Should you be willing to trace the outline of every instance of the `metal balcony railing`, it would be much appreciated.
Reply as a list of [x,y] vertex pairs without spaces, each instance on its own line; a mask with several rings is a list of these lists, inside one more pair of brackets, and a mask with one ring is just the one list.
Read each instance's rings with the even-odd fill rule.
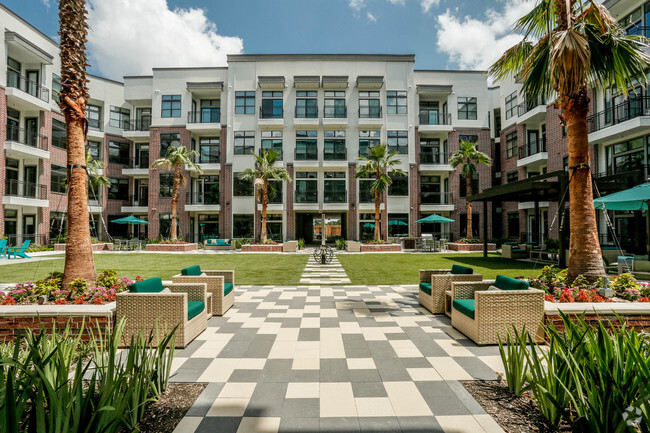
[[626,33],[629,35],[643,36],[647,38],[650,38],[650,27],[644,26],[633,25],[626,29]]
[[304,107],[300,107],[296,106],[295,109],[295,118],[313,119],[317,119],[319,114],[318,111],[318,107],[314,106]]
[[536,100],[530,101],[524,100],[524,102],[520,103],[517,108],[518,110],[518,116],[522,116],[526,113],[530,111],[539,106],[545,105],[544,104],[544,102],[540,99],[541,100]]
[[128,198],[128,206],[132,206],[134,207],[138,206],[147,207],[148,205],[148,196],[143,196],[145,197],[130,195]]
[[451,125],[451,113],[443,113],[438,111],[426,110],[420,110],[419,117],[419,125]]
[[32,147],[47,150],[48,146],[48,137],[37,132],[18,127],[15,125],[7,125],[6,141],[12,141]]
[[300,149],[296,148],[294,152],[294,160],[300,161],[313,160],[318,160],[317,146],[313,146],[309,148]]
[[334,149],[336,150],[330,152],[324,151],[323,158],[326,161],[342,161],[347,160],[347,148],[342,148],[344,149]]
[[317,191],[296,191],[295,194],[295,203],[317,203],[318,201],[318,195]]
[[610,126],[638,117],[645,116],[650,116],[650,97],[636,97],[632,96],[628,100],[621,103],[608,109],[587,117],[587,125],[589,133],[595,132],[604,128]]
[[428,204],[435,205],[450,204],[450,194],[447,192],[421,192],[420,195],[421,200],[421,204]]
[[535,141],[531,141],[524,146],[519,148],[518,153],[519,151],[519,160],[542,152],[546,152],[546,142],[543,140],[537,140]]
[[8,179],[6,182],[6,186],[5,195],[46,200],[47,198],[47,189],[46,185],[32,182],[21,181],[12,179]]
[[420,155],[420,164],[449,164],[449,153],[434,153],[433,151],[421,150]]
[[129,131],[144,131],[148,132],[151,126],[152,120],[150,116],[142,117],[142,118],[129,121],[125,126],[128,128],[122,128]]
[[282,119],[284,114],[283,107],[267,107],[259,106],[259,119]]
[[327,203],[346,203],[347,199],[347,196],[346,191],[325,191],[324,194],[324,202]]
[[35,97],[40,99],[45,102],[49,102],[50,99],[49,94],[49,89],[36,82],[33,81],[13,70],[7,70],[7,87],[11,87],[16,88]]
[[331,107],[325,106],[323,109],[323,117],[326,118],[347,118],[347,106],[335,106]]
[[359,107],[358,113],[358,117],[361,118],[382,118],[382,108],[381,106],[379,107]]
[[139,158],[133,158],[133,157],[128,159],[128,167],[126,168],[133,169],[149,169],[149,161],[147,160],[143,160]]
[[186,197],[186,203],[193,205],[219,205],[219,193],[213,193],[198,191],[199,192],[187,192]]
[[203,108],[197,111],[192,111],[188,112],[188,123],[220,123],[220,108]]

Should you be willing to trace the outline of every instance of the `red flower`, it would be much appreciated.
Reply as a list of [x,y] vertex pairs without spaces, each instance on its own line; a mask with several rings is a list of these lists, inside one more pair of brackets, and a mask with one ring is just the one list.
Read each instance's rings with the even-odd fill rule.
[[62,298],[58,298],[60,299],[56,299],[55,302],[56,305],[62,305],[66,304],[66,300]]
[[650,302],[650,297],[642,297],[638,299],[638,302]]
[[101,297],[99,297],[95,298],[92,302],[93,304],[98,305],[99,305],[103,304],[103,299],[102,301]]
[[547,294],[545,296],[545,300],[549,302],[555,302],[555,299],[553,295]]
[[1,304],[4,305],[14,305],[16,304],[16,300],[12,297],[10,296],[6,296],[2,299]]
[[83,297],[81,296],[75,297],[73,304],[77,304],[77,305],[85,303]]

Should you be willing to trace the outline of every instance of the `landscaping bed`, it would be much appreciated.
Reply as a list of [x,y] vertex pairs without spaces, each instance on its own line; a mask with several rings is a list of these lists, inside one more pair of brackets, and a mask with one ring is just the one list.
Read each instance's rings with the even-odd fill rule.
[[151,244],[151,243],[146,245],[146,251],[155,252],[181,252],[194,251],[199,249],[198,243],[157,243]]
[[143,417],[136,426],[140,433],[172,433],[207,385],[204,383],[174,383],[169,385],[167,391],[161,395],[158,401],[148,405],[144,413]]
[[401,252],[402,250],[401,244],[389,243],[362,243],[360,246],[360,252]]
[[[483,243],[448,243],[447,248],[452,251],[467,252],[479,252],[483,251]],[[488,243],[488,252],[496,252],[496,243]]]
[[241,246],[241,252],[282,252],[282,245],[273,243],[274,244],[266,244],[248,243],[250,244],[245,244]]

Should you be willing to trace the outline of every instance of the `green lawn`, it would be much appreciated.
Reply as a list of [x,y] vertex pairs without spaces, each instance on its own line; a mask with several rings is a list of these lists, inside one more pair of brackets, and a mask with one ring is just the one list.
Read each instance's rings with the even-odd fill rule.
[[514,277],[523,276],[538,275],[544,265],[536,265],[532,263],[521,262],[502,258],[496,253],[487,258],[482,258],[482,253],[472,254],[397,254],[390,254],[337,255],[337,257],[351,280],[352,284],[358,285],[403,284],[418,284],[418,269],[449,269],[454,263],[472,267],[475,273],[481,273],[485,279],[493,279],[498,274]]
[[[204,269],[224,270],[235,270],[235,278],[236,284],[258,285],[297,285],[307,261],[307,255],[234,254],[218,254],[212,255],[190,254],[95,254],[95,264],[97,269],[115,269],[121,277],[125,275],[132,279],[139,275],[144,278],[159,277],[170,281],[172,276],[178,274],[182,268],[198,264]],[[17,264],[6,265],[0,266],[0,283],[32,281],[46,277],[51,271],[63,271],[63,255],[60,259],[41,261],[20,260]]]

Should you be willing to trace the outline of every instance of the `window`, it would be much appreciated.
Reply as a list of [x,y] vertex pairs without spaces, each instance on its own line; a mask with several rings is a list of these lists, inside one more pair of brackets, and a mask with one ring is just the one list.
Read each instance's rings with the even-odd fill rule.
[[86,147],[88,152],[90,152],[91,158],[97,160],[101,160],[103,159],[103,155],[101,151],[101,142],[88,140],[88,143]]
[[283,204],[283,182],[280,180],[269,179],[269,204]]
[[507,134],[506,137],[506,158],[510,158],[517,155],[517,146],[518,148],[517,139],[517,133],[518,132],[514,131],[512,132]]
[[390,213],[388,216],[388,223],[389,233],[393,236],[406,236],[409,232],[409,226],[408,224],[409,220],[409,216],[407,213],[401,214]]
[[620,173],[640,168],[643,166],[644,154],[644,141],[643,136],[629,141],[618,143],[613,146],[614,150],[614,161],[615,173]]
[[448,164],[448,154],[446,141],[444,141],[442,147],[439,139],[425,138],[420,140],[420,164]]
[[478,143],[478,135],[459,135],[459,142],[465,141],[468,142],[476,144]]
[[345,135],[345,131],[333,131],[327,130],[323,132],[325,137],[324,142],[324,160],[346,160],[347,158]]
[[66,130],[65,123],[61,121],[56,119],[52,119],[52,145],[62,149],[66,149]]
[[181,95],[163,95],[162,97],[161,118],[181,118],[181,106],[182,104]]
[[283,91],[263,91],[262,94],[262,105],[260,114],[260,118],[264,119],[283,118]]
[[128,200],[128,189],[129,183],[128,179],[118,178],[109,178],[111,184],[108,192],[108,199],[117,200]]
[[66,193],[67,189],[67,171],[65,167],[55,165],[51,165],[51,191],[55,193]]
[[457,101],[458,103],[458,118],[462,120],[477,120],[477,97],[458,97]]
[[101,130],[101,107],[94,105],[87,105],[86,110],[88,117],[88,123],[89,127],[94,129]]
[[59,93],[62,89],[61,81],[61,77],[56,74],[52,74],[52,95],[56,102],[57,101],[59,100]]
[[318,118],[317,91],[297,91],[296,94],[296,107],[295,118]]
[[421,204],[444,204],[448,203],[448,202],[442,192],[441,176],[420,176],[421,200]]
[[409,183],[408,176],[392,176],[392,183],[388,189],[388,195],[393,196],[409,196]]
[[[172,222],[171,217],[171,213],[161,213],[159,217],[159,236],[163,237],[167,237],[171,236],[171,224]],[[176,221],[178,230],[179,221],[178,217]],[[177,231],[178,234],[181,231],[177,230]]]
[[371,190],[371,186],[375,179],[373,178],[363,178],[359,180],[359,203],[374,203],[374,194]]
[[345,91],[325,91],[324,110],[324,118],[347,118],[347,113],[345,99]]
[[518,173],[517,171],[507,172],[507,183],[513,182],[518,180]]
[[252,238],[254,234],[254,218],[253,214],[242,214],[238,215],[236,213],[233,217],[233,238]]
[[199,140],[199,163],[210,163],[212,164],[219,163],[220,149],[220,141],[219,137],[201,137]]
[[380,141],[380,131],[376,130],[370,131],[359,131],[360,138],[359,139],[359,156],[368,156],[368,148],[373,147],[379,145]]
[[408,154],[408,131],[388,131],[388,151],[393,152],[397,151],[398,154]]
[[213,175],[211,176],[200,176],[197,182],[197,190],[194,198],[193,203],[200,204],[215,205],[219,204],[219,175]]
[[211,214],[198,214],[199,226],[199,240],[202,241],[209,238],[219,238],[219,215]]
[[387,114],[407,114],[407,91],[387,91]]
[[510,212],[507,214],[508,222],[508,238],[519,238],[519,212]]
[[[375,213],[360,213],[359,216],[359,231],[361,240],[366,240],[374,238],[375,224]],[[383,228],[381,217],[381,211],[379,215],[379,221]]]
[[236,131],[234,134],[234,155],[250,155],[251,152],[254,151],[254,131]]
[[233,178],[233,196],[253,196],[254,190],[252,181],[243,180],[239,177],[241,173],[234,173]]
[[267,214],[267,220],[266,224],[267,230],[267,237],[275,241],[282,242],[283,238],[282,233],[282,223],[283,221],[282,214]]
[[18,175],[19,161],[14,159],[6,158],[6,164],[5,187],[5,193],[8,195],[18,195]]
[[274,151],[278,153],[278,157],[281,161],[283,158],[283,132],[274,130],[275,131],[262,131],[261,149],[267,151]]
[[239,91],[235,93],[235,114],[255,114],[255,91]]
[[56,212],[50,211],[50,239],[51,243],[61,235],[65,235],[67,232],[67,213],[63,212]]
[[142,107],[136,109],[136,113],[135,130],[140,131],[149,131],[152,121],[151,107]]
[[110,116],[109,125],[112,127],[128,130],[130,127],[130,109],[112,106],[110,108]]
[[314,203],[318,202],[317,176],[317,172],[296,172],[295,176],[296,192],[296,196],[295,203]]
[[[477,194],[479,191],[479,176],[477,172],[473,177],[471,181],[471,194]],[[459,180],[459,196],[463,198],[467,196],[467,183],[464,177]]]
[[164,173],[159,175],[160,189],[160,197],[168,198],[172,197],[173,181],[173,174],[168,173]]
[[419,105],[419,123],[422,125],[434,125],[445,124],[440,122],[440,118],[439,105],[439,101],[421,101]]
[[220,123],[220,99],[208,99],[206,100],[201,100],[201,108],[200,112],[201,114],[200,123]]
[[180,133],[166,133],[164,134],[160,134],[160,156],[163,157],[166,155],[169,148],[171,146],[177,147],[180,146]]
[[516,114],[517,114],[517,93],[516,91],[506,97],[505,102],[506,119],[508,119],[512,117]]
[[317,149],[317,131],[311,130],[296,130],[296,141],[295,160],[318,160]]
[[381,118],[381,110],[379,96],[379,91],[359,91],[359,118]]
[[109,163],[113,163],[125,165],[128,165],[129,161],[129,143],[110,141],[109,144]]
[[500,112],[495,111],[494,113],[494,117],[495,121],[494,120],[495,126],[495,137],[499,137],[501,130],[501,117]]
[[342,203],[346,202],[346,182],[345,180],[346,176],[345,172],[325,172],[324,177],[324,203]]

